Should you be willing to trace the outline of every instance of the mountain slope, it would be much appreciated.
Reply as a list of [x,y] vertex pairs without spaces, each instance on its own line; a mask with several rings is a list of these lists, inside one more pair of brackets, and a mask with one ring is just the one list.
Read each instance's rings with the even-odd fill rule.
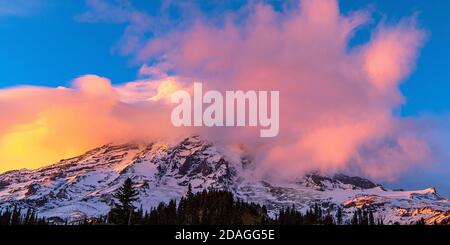
[[138,204],[147,210],[161,202],[167,202],[171,199],[177,199],[186,194],[188,184],[192,185],[194,192],[209,188],[224,189],[232,192],[241,199],[266,205],[270,215],[274,215],[282,208],[295,205],[297,209],[305,211],[316,202],[331,213],[336,212],[338,205],[344,208],[344,219],[349,220],[352,216],[355,209],[364,207],[373,208],[376,218],[380,218],[387,224],[397,222],[404,224],[413,224],[422,218],[428,223],[448,223],[450,218],[450,200],[440,197],[434,188],[417,191],[391,191],[362,178],[343,175],[325,176],[310,174],[291,182],[275,183],[267,180],[253,181],[242,176],[249,164],[248,159],[230,153],[225,149],[221,149],[198,137],[191,137],[173,144],[160,143],[140,144],[106,145],[92,150],[78,157],[61,161],[53,165],[35,170],[23,170],[11,171],[0,175],[0,207],[17,206],[36,209],[40,215],[59,221],[66,219],[74,220],[106,214],[113,202],[112,194],[128,177],[132,178],[140,192]]

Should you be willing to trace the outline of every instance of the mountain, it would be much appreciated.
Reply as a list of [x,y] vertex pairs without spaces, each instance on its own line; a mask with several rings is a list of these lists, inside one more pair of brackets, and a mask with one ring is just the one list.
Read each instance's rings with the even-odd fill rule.
[[190,183],[194,192],[212,188],[231,191],[237,197],[243,200],[266,205],[270,216],[275,216],[281,208],[294,207],[299,210],[306,211],[316,203],[333,215],[340,205],[343,209],[344,220],[350,220],[355,210],[364,207],[372,209],[376,220],[382,219],[385,224],[413,224],[422,219],[428,224],[441,223],[445,224],[450,223],[450,200],[443,198],[432,188],[416,191],[399,191],[389,190],[366,179],[339,174],[332,176],[326,176],[315,173],[311,173],[292,181],[281,183],[264,180],[255,181],[245,177],[253,168],[250,158],[245,154],[218,147],[196,135],[175,143],[152,143],[148,144],[136,143],[117,145],[110,144],[91,150],[80,156],[64,160],[52,165],[34,170],[19,170],[7,172],[0,175],[0,208],[10,207],[15,205],[24,209],[31,208],[54,222],[61,222],[66,219],[74,221],[90,217],[96,217],[107,213],[114,200],[112,194],[128,177],[132,178],[140,192],[138,204],[148,210],[161,202],[167,202],[185,195]]

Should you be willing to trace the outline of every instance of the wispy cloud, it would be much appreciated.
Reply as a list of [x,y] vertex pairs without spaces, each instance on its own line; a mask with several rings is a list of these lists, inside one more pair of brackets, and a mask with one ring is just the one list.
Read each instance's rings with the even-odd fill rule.
[[140,47],[141,41],[152,28],[153,19],[144,12],[138,10],[129,2],[125,0],[119,1],[89,0],[85,0],[89,10],[75,17],[76,21],[91,23],[100,23],[104,22],[109,23],[126,24],[127,26],[122,37],[117,46],[120,53],[126,55],[136,51]]
[[41,8],[45,1],[41,0],[16,0],[12,1],[8,0],[0,0],[0,16],[24,16],[28,15],[33,14]]

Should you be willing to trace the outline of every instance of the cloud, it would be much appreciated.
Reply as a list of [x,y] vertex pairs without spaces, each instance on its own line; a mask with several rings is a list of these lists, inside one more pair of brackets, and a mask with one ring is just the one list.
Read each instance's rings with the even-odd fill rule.
[[[72,157],[105,143],[156,139],[170,134],[176,136],[178,131],[170,126],[170,111],[164,99],[164,89],[176,81],[147,81],[145,94],[138,96],[138,84],[132,83],[114,88],[108,79],[92,75],[87,75],[75,79],[70,88],[20,87],[0,90],[0,109],[2,123],[0,127],[0,171],[22,168],[34,168],[66,158]],[[128,104],[131,95],[141,99],[144,103]]]
[[416,29],[412,18],[392,27],[380,28],[378,32],[374,33],[374,39],[367,48],[364,60],[365,70],[373,84],[375,86],[380,90],[388,90],[396,87],[400,81],[406,77],[410,72],[414,63],[416,54],[413,50],[417,50],[423,43],[424,35],[421,31]]
[[[361,28],[370,18],[369,12],[358,11],[345,16],[340,13],[337,1],[319,1],[303,0],[297,9],[277,11],[270,5],[264,3],[253,5],[250,11],[232,18],[226,18],[220,25],[199,19],[194,26],[149,40],[144,48],[135,54],[142,62],[156,60],[170,65],[170,69],[180,75],[199,78],[208,82],[211,87],[220,89],[265,90],[279,90],[281,99],[281,135],[276,142],[264,143],[260,152],[264,168],[270,172],[278,171],[280,175],[297,175],[302,172],[319,169],[323,171],[339,171],[352,168],[374,178],[392,178],[408,168],[428,160],[428,148],[426,140],[402,129],[411,122],[394,116],[392,112],[405,102],[398,85],[412,72],[418,51],[424,40],[424,33],[417,28],[413,19],[404,19],[400,23],[389,26],[381,24],[373,30],[369,42],[356,47],[349,47],[349,42],[357,28]],[[237,141],[246,134],[227,134],[231,141]]]
[[134,8],[130,2],[126,1],[112,1],[112,2],[100,0],[85,0],[86,3],[90,10],[75,17],[79,22],[93,23],[104,22],[108,23],[125,24],[127,25],[124,31],[123,37],[120,40],[116,48],[121,54],[126,55],[131,53],[137,50],[141,44],[140,42],[151,29],[153,26],[153,19],[145,13]]
[[[368,42],[355,47],[349,47],[349,42],[358,28],[362,28],[372,17],[364,10],[342,15],[335,0],[302,0],[299,7],[278,11],[266,3],[252,3],[239,10],[224,13],[222,21],[211,21],[204,16],[189,20],[193,25],[174,28],[148,39],[144,34],[152,17],[124,2],[118,5],[111,5],[101,1],[87,1],[90,10],[78,18],[84,21],[110,21],[128,25],[120,44],[123,52],[142,64],[140,75],[143,79],[113,87],[107,79],[94,76],[86,76],[75,80],[71,88],[57,88],[22,87],[0,91],[0,114],[8,116],[0,129],[0,162],[18,161],[17,167],[25,162],[20,156],[42,152],[54,158],[68,156],[77,151],[114,140],[137,137],[153,139],[170,135],[195,133],[189,128],[174,130],[169,123],[171,106],[165,99],[177,88],[189,88],[194,81],[206,82],[209,89],[226,90],[280,90],[280,135],[273,139],[261,139],[254,128],[196,128],[194,132],[225,144],[244,144],[254,155],[259,175],[271,175],[282,179],[298,177],[307,171],[318,170],[325,172],[350,171],[371,177],[390,180],[398,176],[408,169],[423,165],[430,160],[431,151],[429,137],[415,132],[422,127],[421,119],[396,117],[394,111],[406,102],[398,87],[412,71],[419,50],[424,41],[424,34],[410,18],[393,25],[380,24],[374,29]],[[17,149],[27,144],[27,154],[18,155]]]
[[18,0],[14,1],[4,0],[0,0],[0,16],[25,16],[33,13],[39,9],[43,4],[43,0]]

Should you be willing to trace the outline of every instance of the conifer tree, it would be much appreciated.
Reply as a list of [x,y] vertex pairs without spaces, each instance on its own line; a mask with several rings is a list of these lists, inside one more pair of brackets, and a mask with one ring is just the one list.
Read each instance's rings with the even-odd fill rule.
[[371,209],[369,212],[369,225],[375,225],[374,217],[373,212]]
[[358,213],[355,209],[355,211],[352,218],[351,223],[351,225],[359,225]]
[[12,213],[11,222],[10,224],[13,225],[19,225],[20,223],[21,209],[16,206],[15,206]]
[[338,225],[341,225],[343,220],[342,208],[339,206],[337,212],[336,216],[336,220]]
[[129,177],[124,183],[116,192],[113,196],[118,199],[119,203],[114,203],[114,208],[112,208],[109,214],[109,222],[111,223],[118,224],[127,225],[131,224],[135,217],[137,213],[135,212],[136,208],[133,204],[137,199],[138,193],[134,188],[132,180]]
[[179,202],[177,212],[177,224],[183,224],[185,223],[186,211],[186,201],[184,197],[182,197]]
[[425,221],[424,218],[422,218],[418,221],[417,221],[415,225],[425,225]]
[[188,187],[187,198],[191,198],[193,196],[192,187],[190,183],[189,183]]

